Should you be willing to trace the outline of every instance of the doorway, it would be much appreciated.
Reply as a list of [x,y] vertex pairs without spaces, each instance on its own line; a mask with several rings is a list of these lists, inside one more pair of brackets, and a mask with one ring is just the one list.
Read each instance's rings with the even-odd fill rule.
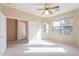
[[27,44],[28,42],[28,22],[23,20],[14,19],[10,18],[7,18],[7,44],[8,46],[6,47],[10,48],[17,45],[18,44]]
[[7,45],[8,48],[13,46],[13,42],[14,44],[17,40],[17,19],[7,18],[7,41],[8,47]]

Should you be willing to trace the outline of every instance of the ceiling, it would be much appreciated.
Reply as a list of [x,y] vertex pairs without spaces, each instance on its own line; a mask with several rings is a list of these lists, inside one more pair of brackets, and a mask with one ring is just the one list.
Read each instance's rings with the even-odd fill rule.
[[44,3],[11,3],[7,5],[11,6],[13,8],[18,9],[25,12],[32,13],[30,14],[40,16],[45,18],[53,16],[56,16],[60,14],[74,10],[79,8],[79,3],[51,3],[51,6],[58,6],[56,5],[60,6],[60,10],[56,12],[52,12],[54,13],[52,14],[45,15],[47,14],[42,15],[40,14],[44,11],[37,10],[35,9],[42,8],[43,8]]

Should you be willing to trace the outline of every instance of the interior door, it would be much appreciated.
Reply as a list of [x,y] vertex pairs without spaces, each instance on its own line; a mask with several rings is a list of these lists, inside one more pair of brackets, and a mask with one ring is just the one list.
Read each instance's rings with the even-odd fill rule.
[[6,43],[6,18],[1,12],[0,14],[0,55],[1,55],[5,52],[7,44]]

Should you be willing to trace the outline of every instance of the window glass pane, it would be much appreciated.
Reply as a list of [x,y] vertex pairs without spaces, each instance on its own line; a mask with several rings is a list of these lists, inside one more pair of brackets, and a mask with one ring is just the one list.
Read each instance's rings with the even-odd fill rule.
[[61,25],[64,26],[72,26],[72,18],[68,18],[64,20],[61,20]]
[[44,32],[47,33],[48,33],[49,26],[48,28],[49,25],[48,22],[44,22]]
[[60,21],[55,21],[53,22],[53,26],[52,29],[53,27],[53,32],[58,33],[60,33]]
[[64,30],[64,34],[71,34],[72,30],[72,26],[63,26]]
[[61,25],[62,27],[61,28],[62,34],[71,34],[72,30],[72,18],[68,18],[64,20],[61,20]]
[[53,27],[58,26],[60,26],[60,21],[54,21],[53,23]]

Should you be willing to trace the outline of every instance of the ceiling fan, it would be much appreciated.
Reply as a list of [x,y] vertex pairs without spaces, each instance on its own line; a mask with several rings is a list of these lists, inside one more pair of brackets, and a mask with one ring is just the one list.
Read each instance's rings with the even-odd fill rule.
[[36,10],[42,10],[44,11],[40,14],[42,15],[46,13],[47,12],[51,14],[53,14],[54,9],[55,11],[59,11],[59,9],[60,11],[59,6],[57,6],[51,7],[50,4],[46,3],[44,4],[44,8],[40,8]]

